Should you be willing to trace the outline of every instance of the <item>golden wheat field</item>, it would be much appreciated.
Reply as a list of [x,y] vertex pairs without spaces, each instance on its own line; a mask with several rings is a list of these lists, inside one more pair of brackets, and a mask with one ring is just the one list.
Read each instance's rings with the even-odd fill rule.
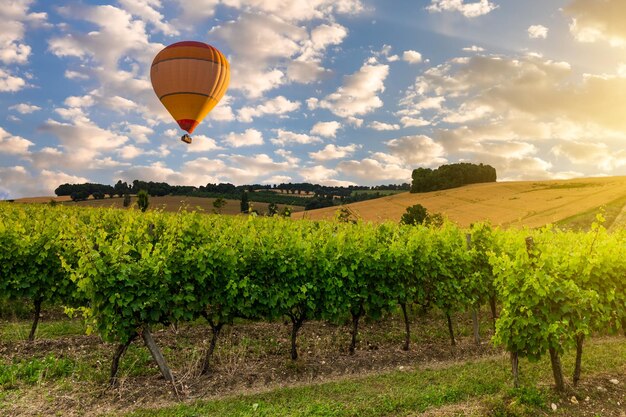
[[[601,207],[608,204],[623,201],[626,205],[626,177],[602,177],[565,180],[503,182],[470,185],[454,189],[424,193],[401,193],[377,199],[349,204],[349,208],[359,217],[367,221],[381,222],[386,220],[399,221],[406,208],[415,204],[421,204],[430,212],[438,212],[462,226],[467,226],[473,222],[489,220],[492,224],[507,227],[538,227],[572,217]],[[335,217],[337,206],[293,214],[297,218],[322,219]],[[626,216],[622,208],[622,214],[616,218],[615,222],[626,223]]]

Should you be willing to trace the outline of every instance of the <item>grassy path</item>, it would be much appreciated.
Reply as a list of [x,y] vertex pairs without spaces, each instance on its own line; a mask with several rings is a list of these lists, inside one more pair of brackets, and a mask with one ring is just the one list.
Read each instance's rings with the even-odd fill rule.
[[[163,417],[202,416],[324,416],[345,417],[414,416],[429,410],[429,415],[493,415],[512,416],[557,415],[584,416],[585,407],[567,403],[552,393],[550,367],[547,359],[535,364],[521,361],[522,389],[511,390],[508,361],[505,355],[499,356],[420,369],[400,370],[394,372],[306,386],[282,388],[259,394],[245,395],[209,401],[201,401],[158,409],[147,409],[134,412],[129,416],[159,416]],[[596,340],[589,344],[585,355],[584,370],[587,381],[578,391],[572,391],[570,395],[577,395],[585,405],[603,412],[591,415],[621,416],[620,404],[625,404],[624,389],[612,390],[610,379],[621,378],[622,389],[626,381],[626,338],[608,338]],[[574,358],[569,353],[564,359],[564,370],[569,373]],[[556,414],[550,408],[551,403],[559,404]],[[602,386],[604,391],[593,392],[594,386]],[[608,393],[614,397],[603,398]]]

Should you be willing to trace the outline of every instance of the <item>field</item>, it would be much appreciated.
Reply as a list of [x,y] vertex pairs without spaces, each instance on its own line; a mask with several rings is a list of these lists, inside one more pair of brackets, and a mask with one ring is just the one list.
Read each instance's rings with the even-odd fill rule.
[[[507,227],[536,227],[569,219],[588,212],[595,213],[602,206],[614,204],[619,206],[615,217],[626,204],[626,177],[606,177],[551,181],[526,181],[477,184],[449,190],[412,194],[407,192],[367,201],[350,204],[350,209],[365,220],[380,222],[386,220],[399,221],[406,208],[415,204],[421,204],[431,212],[441,213],[464,228],[475,222],[489,220],[492,224]],[[298,218],[303,217],[315,220],[335,217],[336,207],[330,207],[306,212],[293,216]],[[626,220],[622,214],[620,222]]]
[[[485,224],[463,229],[447,224],[440,228],[409,227],[396,224],[322,223],[274,218],[90,209],[79,206],[112,202],[108,200],[58,204],[0,204],[0,354],[0,414],[14,416],[58,415],[213,416],[404,416],[573,416],[626,417],[626,259],[623,255],[626,231],[620,226],[624,196],[605,205],[614,234],[597,227],[588,232],[554,232],[550,230],[494,230]],[[582,209],[559,221],[579,229],[595,217],[595,209]],[[571,182],[535,186],[567,193],[608,186]],[[510,370],[513,356],[519,360],[519,388]],[[170,196],[168,211],[179,211],[181,200]],[[73,318],[66,317],[62,305],[76,306]]]
[[[182,208],[188,211],[202,211],[208,213],[214,213],[213,203],[216,199],[212,198],[189,197],[183,196],[165,196],[161,197],[149,197],[150,209],[159,209],[168,212],[177,212]],[[102,207],[106,208],[110,207],[119,208],[123,208],[123,198],[119,197],[101,199],[99,200],[90,199],[83,201],[74,202],[68,197],[35,197],[14,200],[15,202],[22,203],[47,203],[52,200],[60,202],[69,206]],[[235,215],[241,213],[239,200],[226,200],[226,205],[220,210],[221,214]],[[251,208],[258,210],[259,214],[266,214],[270,203],[250,202]],[[303,211],[303,207],[299,206],[290,206],[293,212]],[[136,209],[136,196],[131,196],[131,203]],[[282,210],[285,205],[278,203],[279,211]]]

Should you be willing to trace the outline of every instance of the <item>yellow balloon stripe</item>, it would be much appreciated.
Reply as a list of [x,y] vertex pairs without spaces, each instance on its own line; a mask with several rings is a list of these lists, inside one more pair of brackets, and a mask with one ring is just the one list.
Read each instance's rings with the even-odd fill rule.
[[214,108],[218,101],[214,98],[195,94],[183,93],[165,96],[160,100],[175,120],[187,119],[200,121]]

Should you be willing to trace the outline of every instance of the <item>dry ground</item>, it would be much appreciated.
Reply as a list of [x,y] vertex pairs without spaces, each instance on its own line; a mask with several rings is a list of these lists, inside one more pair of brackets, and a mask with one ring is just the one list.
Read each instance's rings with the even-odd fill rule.
[[[421,203],[430,212],[441,213],[460,225],[465,227],[474,222],[489,220],[492,224],[507,227],[538,227],[570,217],[580,213],[595,209],[626,196],[626,177],[607,177],[603,178],[588,178],[553,181],[528,181],[476,184],[454,189],[424,193],[403,193],[372,200],[350,204],[349,207],[364,220],[378,222],[389,220],[398,222],[408,206]],[[321,219],[334,217],[337,207],[331,207],[301,213],[293,216],[297,218]]]

